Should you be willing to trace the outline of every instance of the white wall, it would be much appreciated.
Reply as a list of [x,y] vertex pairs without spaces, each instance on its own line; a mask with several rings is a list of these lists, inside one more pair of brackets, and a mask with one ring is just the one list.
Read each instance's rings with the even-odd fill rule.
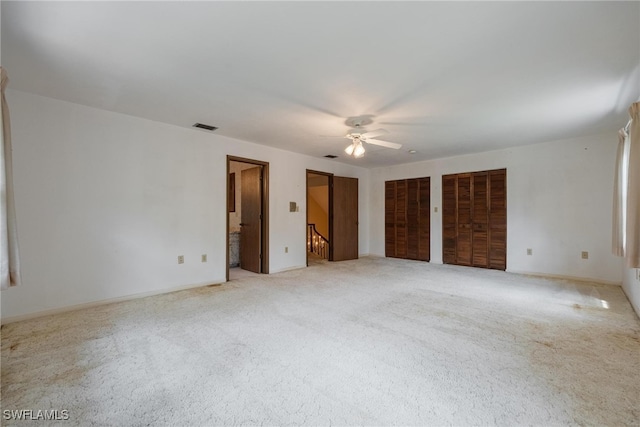
[[[441,174],[501,168],[508,168],[508,270],[585,278],[620,283],[623,275],[622,261],[610,254],[611,215],[613,168],[617,138],[615,133],[547,143],[480,154],[368,170],[192,130],[9,90],[14,146],[14,177],[24,285],[2,293],[2,318],[10,320],[34,313],[143,293],[155,293],[174,288],[225,281],[226,155],[232,155],[270,162],[270,269],[272,273],[306,265],[305,191],[306,168],[359,178],[360,252],[384,255],[384,180],[426,176],[432,177],[432,207],[441,207]],[[432,262],[442,262],[440,211],[432,214]],[[625,280],[625,290],[638,310],[638,285],[630,291],[628,282],[635,276],[633,269]],[[289,213],[289,201],[297,201],[301,212]],[[579,259],[582,249],[590,252],[590,260]],[[185,264],[178,266],[176,256],[185,255]],[[208,254],[209,263],[199,263],[202,253]],[[533,248],[533,256],[525,255],[528,247]]]
[[[219,283],[225,280],[226,234],[226,155],[232,155],[270,162],[270,273],[306,266],[305,192],[306,168],[359,178],[360,204],[360,247],[363,254],[369,252],[369,171],[324,159],[313,158],[186,128],[182,128],[10,90],[7,94],[12,119],[16,205],[21,253],[23,285],[2,293],[2,319],[13,320],[31,314],[87,303],[202,284]],[[289,201],[296,201],[301,207],[300,212],[289,213]],[[208,254],[209,263],[200,263],[200,254]],[[185,264],[177,265],[177,255],[185,255]]]
[[635,269],[623,268],[623,279],[622,286],[625,293],[635,310],[638,316],[640,316],[640,269]]
[[[605,134],[545,143],[478,154],[421,162],[371,170],[371,253],[384,255],[384,181],[415,177],[431,177],[431,193],[432,217],[431,230],[431,262],[442,263],[441,176],[445,174],[507,168],[507,221],[508,225],[507,254],[507,270],[512,271],[581,278],[616,283],[621,283],[621,260],[611,255],[612,199],[613,173],[617,142],[617,133]],[[589,251],[589,260],[581,260],[581,251]],[[526,248],[533,248],[533,256],[526,256]],[[433,212],[433,207],[438,207],[438,213]]]

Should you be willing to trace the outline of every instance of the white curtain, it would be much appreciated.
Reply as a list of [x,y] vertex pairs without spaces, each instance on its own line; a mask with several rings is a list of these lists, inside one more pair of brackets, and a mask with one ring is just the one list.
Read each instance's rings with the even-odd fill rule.
[[620,256],[624,256],[625,238],[625,232],[626,228],[625,224],[626,208],[626,179],[625,175],[627,170],[626,164],[627,160],[625,155],[625,151],[627,140],[627,132],[622,128],[619,132],[619,140],[615,168],[615,175],[613,205],[612,251],[614,255]]
[[8,83],[8,79],[5,68],[0,67],[1,80],[0,84],[1,92],[1,117],[0,124],[2,128],[0,135],[0,142],[2,146],[0,153],[0,190],[1,194],[0,207],[0,250],[1,278],[0,289],[6,289],[20,284],[20,276],[18,243],[12,177],[12,152],[9,113],[5,97],[5,90]]
[[628,147],[628,168],[626,222],[625,257],[627,267],[632,268],[640,268],[640,102],[635,102],[629,109],[631,120],[628,133],[629,134]]

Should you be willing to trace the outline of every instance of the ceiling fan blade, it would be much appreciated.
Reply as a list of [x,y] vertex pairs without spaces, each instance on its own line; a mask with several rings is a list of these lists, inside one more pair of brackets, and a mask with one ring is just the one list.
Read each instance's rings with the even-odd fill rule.
[[319,137],[324,138],[348,138],[348,136],[344,135],[319,135]]
[[428,116],[418,116],[398,118],[393,120],[382,121],[378,123],[382,125],[399,126],[450,126],[456,124],[449,119],[451,118],[440,116],[434,116],[430,115]]
[[364,141],[370,144],[377,145],[385,147],[394,149],[398,149],[402,147],[402,145],[400,144],[387,141],[378,140],[372,139],[368,139]]
[[374,138],[378,136],[384,135],[389,133],[387,130],[383,129],[378,129],[376,130],[370,131],[363,134],[362,136],[365,138]]
[[385,123],[380,123],[382,124],[396,126],[432,126],[435,124],[431,123],[427,123],[407,122],[383,122]]

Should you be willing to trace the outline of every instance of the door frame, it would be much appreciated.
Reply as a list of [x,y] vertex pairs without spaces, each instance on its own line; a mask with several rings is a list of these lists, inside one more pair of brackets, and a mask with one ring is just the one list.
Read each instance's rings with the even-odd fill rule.
[[229,281],[229,217],[228,206],[230,182],[230,164],[232,161],[256,165],[262,167],[261,209],[262,213],[261,226],[261,246],[260,250],[262,255],[260,266],[261,274],[269,274],[269,180],[269,163],[263,161],[227,155],[226,166],[226,199],[224,204],[226,213],[226,260],[225,264],[226,268],[226,281]]
[[305,180],[306,184],[305,188],[306,208],[305,235],[305,243],[306,265],[309,266],[308,259],[307,239],[308,231],[309,199],[308,195],[309,185],[309,174],[328,176],[328,210],[329,208],[328,217],[328,225],[329,253],[328,260],[333,262],[333,247],[332,243],[333,239],[333,178],[334,174],[310,169],[306,169]]

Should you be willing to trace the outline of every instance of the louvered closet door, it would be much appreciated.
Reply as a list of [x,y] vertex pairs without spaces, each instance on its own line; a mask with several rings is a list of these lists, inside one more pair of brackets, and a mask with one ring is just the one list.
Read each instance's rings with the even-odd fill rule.
[[[390,257],[404,257],[399,254],[406,253],[406,222],[405,218],[406,210],[406,184],[404,180],[398,181],[389,181],[385,182],[385,256]],[[400,235],[400,244],[398,243]]]
[[385,256],[390,257],[396,257],[395,215],[396,207],[396,181],[387,181],[385,184]]
[[396,181],[396,213],[395,217],[396,239],[396,257],[403,258],[407,258],[407,225],[406,221],[407,217],[407,184],[405,180]]
[[446,264],[457,264],[456,249],[457,225],[457,176],[453,175],[446,175],[442,177],[442,191],[443,203],[442,207],[443,221],[443,262]]
[[418,179],[419,186],[418,190],[419,210],[418,218],[419,218],[418,232],[419,240],[418,260],[426,261],[430,261],[430,213],[431,209],[430,204],[430,178],[427,177]]
[[471,193],[471,174],[462,174],[458,176],[457,189],[458,196],[457,201],[457,225],[456,248],[456,263],[460,265],[471,265],[472,261],[472,235],[471,231],[472,225],[471,206],[472,208]]
[[478,172],[447,175],[442,176],[443,226],[443,263],[506,270],[506,235],[507,231],[506,192],[506,169]]
[[407,258],[412,259],[418,259],[419,249],[419,219],[419,192],[418,194],[419,184],[417,179],[410,179],[406,181],[407,183],[407,218],[406,222],[407,232]]
[[427,177],[411,179],[391,181],[385,182],[385,253],[387,257],[394,257],[426,261],[430,260],[430,179]]
[[489,211],[489,233],[490,231],[489,260],[490,268],[502,270],[506,270],[506,252],[507,230],[507,207],[506,203],[507,199],[506,188],[506,169],[489,171],[489,198],[490,202]]
[[489,267],[488,224],[489,211],[488,202],[488,172],[481,172],[472,174],[472,190],[473,194],[472,201],[472,265],[475,267],[481,267],[485,268]]

